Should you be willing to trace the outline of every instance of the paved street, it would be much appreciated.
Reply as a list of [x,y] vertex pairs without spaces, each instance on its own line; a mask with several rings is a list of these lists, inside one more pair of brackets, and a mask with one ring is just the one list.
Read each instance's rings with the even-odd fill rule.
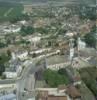
[[42,67],[44,66],[36,66],[36,63],[41,60],[44,59],[45,56],[48,57],[54,55],[52,54],[56,54],[56,52],[52,52],[54,53],[46,54],[48,55],[42,55],[38,57],[33,59],[32,61],[33,62],[29,64],[29,65],[25,67],[20,79],[17,81],[17,98],[18,96],[17,100],[25,100],[24,91],[25,85],[25,81],[26,83],[28,76],[29,78],[29,74],[33,74],[37,71]]
[[9,79],[5,80],[0,80],[0,85],[1,85],[4,84],[2,85],[7,84],[12,84],[16,83],[17,79]]

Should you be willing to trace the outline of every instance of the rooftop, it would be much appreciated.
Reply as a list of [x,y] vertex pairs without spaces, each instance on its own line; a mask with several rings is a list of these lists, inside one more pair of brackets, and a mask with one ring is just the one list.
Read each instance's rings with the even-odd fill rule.
[[74,98],[81,97],[81,95],[79,91],[77,90],[78,89],[73,86],[73,85],[69,85],[67,88],[67,93],[68,93],[70,97]]

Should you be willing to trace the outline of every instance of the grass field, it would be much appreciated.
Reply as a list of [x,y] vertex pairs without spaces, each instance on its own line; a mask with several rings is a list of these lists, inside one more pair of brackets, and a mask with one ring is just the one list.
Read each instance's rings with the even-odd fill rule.
[[2,6],[0,3],[0,21],[7,21],[11,19],[21,15],[22,14],[23,6],[21,5],[10,5],[12,4],[8,5],[4,4],[6,5],[3,4]]

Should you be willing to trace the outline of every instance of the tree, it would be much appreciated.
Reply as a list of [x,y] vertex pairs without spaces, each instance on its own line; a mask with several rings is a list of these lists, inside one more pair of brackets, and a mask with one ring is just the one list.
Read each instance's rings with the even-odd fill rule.
[[67,73],[65,68],[61,68],[63,69],[59,69],[58,72],[58,73],[62,75],[66,75]]
[[21,29],[21,35],[23,36],[30,35],[34,33],[34,28],[30,26],[22,26]]
[[0,64],[0,76],[2,76],[2,75],[5,70],[5,66],[2,64]]
[[[80,70],[79,71],[82,79],[87,86],[92,92],[96,97],[97,95],[97,82],[94,76],[97,76],[95,75],[97,70],[93,67],[89,68],[91,69],[87,68],[84,68]],[[95,70],[95,72],[91,72],[94,70]]]
[[78,42],[77,38],[79,37],[75,36],[74,37],[74,47],[77,47],[77,42]]
[[90,33],[88,34],[86,34],[84,38],[84,40],[88,46],[93,47],[97,46],[96,45],[96,39],[94,34]]
[[97,15],[96,17],[96,12],[95,14],[96,10],[96,7],[89,7],[85,6],[83,10],[83,6],[81,6],[79,10],[79,17],[82,19],[87,19],[94,20],[95,22]]
[[33,58],[37,56],[36,52],[35,54],[34,52],[32,56]]
[[6,79],[6,75],[2,74],[1,79]]
[[42,28],[44,27],[39,27],[41,28],[36,28],[35,30],[40,33],[43,34],[48,34],[50,30],[46,27]]
[[10,60],[10,58],[6,53],[5,55],[4,53],[0,55],[0,64],[4,64]]
[[7,44],[2,42],[0,42],[0,48],[3,48],[7,46]]
[[63,84],[68,84],[69,82],[68,78],[64,75],[59,74],[57,71],[53,71],[49,69],[45,70],[44,74],[44,78],[47,84],[52,87],[56,87]]
[[11,51],[9,50],[7,50],[7,54],[10,58],[11,56]]

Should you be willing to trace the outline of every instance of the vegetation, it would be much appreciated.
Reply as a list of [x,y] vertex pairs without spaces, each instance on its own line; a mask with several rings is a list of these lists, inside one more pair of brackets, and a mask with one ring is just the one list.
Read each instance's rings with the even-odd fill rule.
[[69,82],[68,78],[64,75],[61,74],[56,71],[53,71],[49,69],[47,69],[44,73],[44,78],[47,84],[52,87],[57,87],[59,85],[64,84],[68,84]]
[[3,48],[7,46],[7,44],[2,42],[0,42],[0,48]]
[[63,69],[59,69],[58,72],[59,74],[64,75],[68,77],[67,74],[67,72],[65,68],[61,68]]
[[78,43],[77,37],[78,36],[74,36],[74,47],[77,47],[77,41]]
[[95,14],[96,10],[96,7],[92,7],[84,6],[80,6],[79,11],[79,15],[81,19],[87,19],[94,20],[95,22],[96,18],[96,12]]
[[2,76],[2,74],[5,70],[5,66],[2,64],[0,64],[0,76]]
[[7,50],[7,54],[10,60],[11,56],[11,51],[9,50]]
[[22,26],[20,34],[23,36],[30,35],[34,33],[34,28],[30,26]]
[[93,68],[84,68],[79,71],[82,79],[90,90],[92,91],[96,98],[97,94],[97,68],[95,67],[91,67]]
[[4,53],[0,54],[0,77],[5,70],[5,65],[11,58],[11,54],[9,50],[8,50],[6,54]]
[[89,33],[84,36],[84,40],[88,46],[92,47],[96,47],[96,41],[97,41],[95,36],[96,30],[96,29],[95,25],[94,25],[90,33]]
[[43,27],[39,28],[36,28],[35,30],[40,33],[43,34],[49,34],[47,33],[51,30],[47,29],[47,27],[43,28]]
[[[7,56],[9,55],[7,54],[2,53],[1,55],[0,53],[0,64],[4,64],[10,60],[11,56]],[[9,51],[8,50],[8,52],[9,52]]]
[[21,12],[21,14],[14,17],[8,20],[12,23],[16,23],[18,21],[24,20],[28,21],[29,20],[29,16],[26,14],[22,14]]
[[18,17],[22,15],[22,11],[23,9],[22,5],[18,4],[6,3],[0,2],[0,22],[5,21],[11,21],[18,18]]
[[30,44],[30,41],[29,41],[22,39],[19,41],[19,44],[26,44],[26,45]]

